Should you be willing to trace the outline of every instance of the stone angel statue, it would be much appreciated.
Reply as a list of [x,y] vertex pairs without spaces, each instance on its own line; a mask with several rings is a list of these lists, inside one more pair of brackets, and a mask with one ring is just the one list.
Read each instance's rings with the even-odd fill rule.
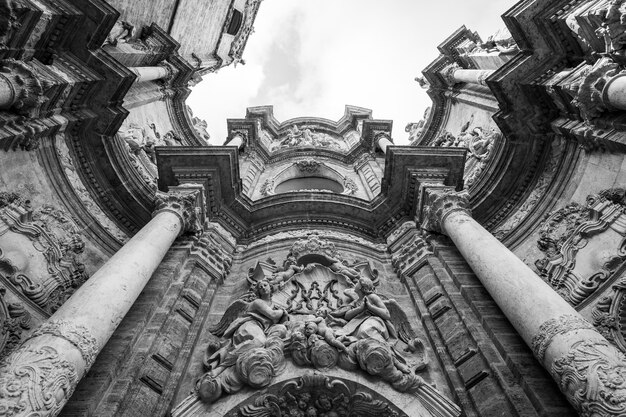
[[229,307],[218,324],[208,331],[221,339],[208,345],[203,362],[207,371],[197,382],[196,387],[199,397],[204,401],[211,402],[216,400],[224,393],[238,392],[245,384],[259,389],[269,384],[283,362],[283,350],[287,332],[287,328],[281,323],[288,319],[287,312],[272,303],[272,287],[268,280],[264,279],[253,285],[252,289]]

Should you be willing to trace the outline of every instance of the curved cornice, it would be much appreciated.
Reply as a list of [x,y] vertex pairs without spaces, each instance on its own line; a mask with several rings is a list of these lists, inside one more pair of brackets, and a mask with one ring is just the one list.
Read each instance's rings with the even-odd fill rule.
[[159,188],[163,190],[185,183],[199,183],[204,184],[207,204],[206,210],[209,220],[218,222],[244,244],[252,237],[256,238],[279,231],[321,226],[346,230],[364,237],[382,242],[397,222],[413,218],[421,200],[421,185],[425,183],[452,186],[459,189],[462,185],[465,149],[451,148],[411,147],[390,146],[387,151],[384,175],[381,186],[381,193],[371,201],[345,195],[317,192],[297,192],[274,195],[253,201],[242,192],[237,148],[226,147],[195,147],[157,148],[157,155],[159,171]]

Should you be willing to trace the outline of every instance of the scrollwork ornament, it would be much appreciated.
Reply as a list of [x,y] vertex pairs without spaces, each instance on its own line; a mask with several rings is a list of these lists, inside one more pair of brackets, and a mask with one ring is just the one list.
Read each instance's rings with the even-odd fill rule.
[[469,193],[465,190],[458,192],[448,189],[429,189],[426,193],[423,211],[421,228],[426,231],[445,234],[443,224],[446,217],[453,212],[460,211],[465,213],[471,217],[471,212],[469,208]]
[[581,316],[577,315],[563,315],[544,322],[540,327],[539,332],[533,337],[531,346],[533,351],[540,362],[543,363],[545,357],[545,353],[555,337],[575,330],[580,330],[587,329],[594,330],[593,326]]
[[43,324],[33,332],[30,338],[32,338],[48,334],[62,338],[76,347],[80,352],[87,365],[87,369],[93,364],[98,353],[97,345],[97,341],[86,327],[78,325],[66,320],[49,320]]
[[567,396],[570,402],[579,412],[581,416],[589,417],[594,416],[626,416],[626,356],[605,340],[582,340],[574,344],[567,353],[554,362],[551,369],[554,378],[559,382],[560,388]]
[[60,358],[56,350],[48,346],[36,348],[21,348],[0,362],[0,415],[10,417],[20,415],[38,416],[43,415],[54,415],[58,414],[71,395],[78,381],[78,377],[75,367],[67,361]]
[[200,191],[194,191],[187,193],[171,192],[167,193],[159,192],[156,193],[156,203],[153,217],[162,212],[170,212],[176,214],[180,219],[182,224],[181,233],[185,232],[196,233],[200,231],[201,227],[197,205],[197,195]]

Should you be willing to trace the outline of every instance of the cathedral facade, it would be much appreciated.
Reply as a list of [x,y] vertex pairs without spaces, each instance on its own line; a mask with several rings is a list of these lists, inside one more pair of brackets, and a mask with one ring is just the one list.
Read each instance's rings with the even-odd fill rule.
[[261,0],[214,0],[199,8],[193,0],[0,0],[0,416],[283,416],[306,417],[390,416],[626,416],[626,306],[626,37],[626,3],[622,0],[523,0],[502,15],[506,28],[484,40],[463,26],[438,45],[440,55],[415,79],[433,101],[421,120],[406,126],[409,146],[393,145],[392,121],[373,118],[372,110],[348,105],[336,120],[308,117],[277,121],[272,106],[249,107],[243,119],[229,119],[225,145],[210,147],[206,124],[184,104],[192,86],[223,66],[240,64]]

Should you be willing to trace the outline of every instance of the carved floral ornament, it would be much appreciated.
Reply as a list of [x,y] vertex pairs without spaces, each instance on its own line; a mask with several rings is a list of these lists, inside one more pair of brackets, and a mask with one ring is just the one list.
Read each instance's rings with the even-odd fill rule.
[[566,300],[574,306],[581,305],[594,294],[598,293],[610,282],[616,282],[626,262],[626,217],[624,213],[626,209],[625,193],[623,189],[610,189],[588,197],[586,206],[576,203],[572,203],[548,215],[540,229],[540,237],[537,243],[539,248],[546,256],[536,261],[535,265],[541,277],[547,282]]
[[424,203],[422,211],[422,218],[421,227],[424,231],[445,234],[443,226],[446,217],[453,212],[460,211],[472,215],[469,206],[469,193],[465,190],[457,192],[450,188],[428,188],[424,194]]
[[[423,345],[409,323],[407,317],[397,302],[377,293],[378,274],[365,261],[351,265],[341,261],[333,244],[314,235],[296,242],[281,267],[260,261],[248,274],[249,291],[232,303],[218,323],[209,330],[214,337],[207,347],[204,362],[207,372],[196,382],[196,394],[203,402],[212,403],[227,394],[233,394],[245,387],[259,389],[269,387],[286,365],[287,357],[296,366],[315,369],[321,372],[338,369],[354,373],[364,372],[385,382],[398,391],[419,395],[426,391],[443,404],[449,403],[415,373],[426,368],[428,363]],[[376,404],[368,397],[356,398],[340,397],[339,385],[334,395],[321,398],[321,390],[313,397],[294,392],[267,397],[241,407],[231,415],[260,416],[268,410],[294,410],[295,414],[305,416],[308,409],[315,410],[319,415],[334,416],[335,407],[350,407],[350,402]],[[331,384],[328,379],[316,377],[319,384]],[[456,415],[457,407],[450,405],[450,413],[441,415]]]
[[198,195],[201,191],[195,190],[187,193],[175,192],[166,193],[162,192],[156,192],[156,202],[153,217],[163,212],[170,212],[178,216],[182,225],[180,234],[187,232],[190,233],[199,233],[202,229],[200,210],[197,203],[198,199]]
[[34,209],[30,206],[30,202],[17,193],[0,193],[0,280],[4,285],[32,302],[49,314],[54,312],[88,277],[82,259],[85,243],[79,229],[67,213],[48,204]]

